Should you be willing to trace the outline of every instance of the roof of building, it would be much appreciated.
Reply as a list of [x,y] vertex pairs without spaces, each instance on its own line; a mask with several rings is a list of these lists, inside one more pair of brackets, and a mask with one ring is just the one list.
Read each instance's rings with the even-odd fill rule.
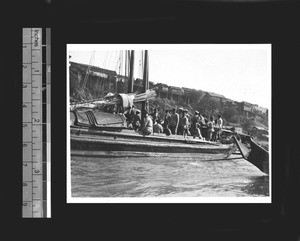
[[234,101],[230,99],[226,98],[222,99],[222,102],[229,102],[233,103]]
[[157,86],[163,86],[168,87],[168,85],[163,83],[158,83],[154,85]]
[[170,86],[169,87],[169,88],[174,89],[181,90],[181,88],[180,87]]
[[70,63],[71,65],[76,66],[82,68],[86,70],[89,67],[87,66],[91,66],[90,71],[97,72],[106,73],[111,74],[116,76],[117,75],[116,71],[114,71],[106,69],[101,68],[96,66],[79,63],[73,62],[70,61]]
[[224,98],[225,98],[225,96],[211,92],[206,92],[207,94],[213,97]]
[[240,102],[246,104],[253,106],[254,105],[250,103],[245,101]]
[[235,102],[234,100],[227,98],[226,97],[226,101]]
[[129,77],[128,76],[120,75],[118,73],[117,77],[119,78],[128,79]]
[[195,91],[197,90],[189,88],[183,87],[181,88],[185,91]]

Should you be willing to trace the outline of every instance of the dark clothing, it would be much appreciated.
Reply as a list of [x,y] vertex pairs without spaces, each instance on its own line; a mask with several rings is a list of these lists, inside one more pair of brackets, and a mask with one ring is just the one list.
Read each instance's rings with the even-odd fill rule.
[[132,118],[135,113],[134,112],[132,109],[128,109],[130,110],[125,111],[124,116],[125,114],[126,120],[128,123],[128,124],[132,123]]
[[182,116],[179,118],[178,131],[178,135],[182,135],[184,130],[183,125],[184,120],[184,116]]
[[160,123],[160,115],[159,117],[158,112],[154,112],[151,114],[152,118],[154,124],[155,120],[159,123]]
[[141,124],[141,118],[138,114],[134,114],[132,117],[132,125],[134,130],[136,130],[140,128]]
[[[177,130],[176,126],[169,126],[169,130],[170,129],[172,134],[177,134]],[[175,133],[175,131],[176,131],[176,132]]]
[[207,139],[208,141],[212,141],[213,139],[214,128],[214,124],[213,121],[209,121],[207,124]]
[[191,133],[194,137],[196,136],[200,136],[199,133],[200,132],[201,134],[200,129],[200,125],[199,123],[201,118],[197,115],[195,115],[191,120]]
[[164,133],[168,136],[172,134],[171,130],[167,127],[165,128],[164,129]]
[[168,113],[167,113],[164,120],[164,124],[165,126],[170,124],[171,119],[171,115]]

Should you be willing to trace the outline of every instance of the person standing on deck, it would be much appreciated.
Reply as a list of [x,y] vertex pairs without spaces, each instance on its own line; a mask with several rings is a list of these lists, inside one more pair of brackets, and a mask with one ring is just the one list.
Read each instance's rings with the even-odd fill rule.
[[221,130],[223,127],[223,119],[222,119],[220,114],[219,113],[217,121],[217,125],[219,129],[217,133],[217,138],[220,139]]
[[169,124],[171,119],[171,114],[170,116],[169,110],[165,110],[165,116],[164,121],[162,127],[163,125],[164,133],[167,135],[171,135],[171,132],[169,128]]
[[201,134],[200,125],[200,119],[199,112],[197,111],[195,111],[195,115],[194,116],[191,120],[191,132],[193,136],[193,138],[198,137],[200,138],[198,139],[202,139],[203,138]]
[[214,130],[212,134],[212,139],[211,140],[215,142],[217,138],[216,139],[217,133],[219,129],[217,125],[217,119],[215,119],[213,120]]
[[187,110],[183,110],[182,126],[183,130],[183,135],[186,140],[186,136],[190,135],[189,128],[189,122],[187,114],[188,112]]
[[203,115],[201,115],[198,111],[199,115],[199,122],[200,126],[204,126],[205,124],[205,120]]
[[178,135],[182,135],[183,133],[183,118],[184,116],[183,109],[181,108],[178,109],[179,120],[177,133]]
[[212,138],[214,131],[214,121],[212,115],[210,118],[210,121],[207,122],[207,140],[210,141],[212,140]]
[[176,114],[176,108],[173,108],[170,122],[169,127],[172,133],[173,134],[177,135],[178,126],[179,122],[179,116],[177,112]]
[[163,126],[164,127],[167,125],[169,125],[171,118],[171,114],[170,116],[169,110],[165,110],[165,114]]
[[147,135],[148,135],[152,134],[153,130],[153,122],[149,115],[148,111],[145,110],[145,115],[144,124],[141,130],[142,134]]

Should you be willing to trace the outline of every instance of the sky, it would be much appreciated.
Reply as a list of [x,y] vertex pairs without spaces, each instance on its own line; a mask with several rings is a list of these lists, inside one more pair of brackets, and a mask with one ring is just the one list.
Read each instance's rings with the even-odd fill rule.
[[[144,45],[140,44],[136,45],[106,45],[102,44],[96,45],[76,45],[72,44],[67,46],[68,60],[75,62],[89,64],[117,71],[118,75],[121,68],[121,74],[124,74],[124,65],[120,67],[121,59],[120,50],[136,50],[134,78],[142,78],[142,59],[141,50],[147,49],[149,54],[149,81],[180,87],[184,87],[217,93],[223,95],[227,98],[237,101],[246,101],[260,106],[266,108],[271,109],[271,44],[190,44]],[[94,50],[94,58],[91,57]],[[72,55],[69,60],[68,55]]]

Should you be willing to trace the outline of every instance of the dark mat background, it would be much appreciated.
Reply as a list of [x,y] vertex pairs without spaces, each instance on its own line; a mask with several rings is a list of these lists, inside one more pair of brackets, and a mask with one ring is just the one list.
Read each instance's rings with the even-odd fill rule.
[[[299,156],[298,152],[299,122],[299,99],[300,41],[299,37],[300,5],[295,1],[170,1],[141,1],[135,2],[75,0],[76,1],[41,1],[5,2],[1,8],[1,47],[1,96],[4,109],[1,116],[4,153],[1,159],[2,169],[2,188],[1,198],[5,221],[2,227],[13,241],[19,234],[23,238],[39,239],[43,238],[75,240],[106,239],[116,238],[129,240],[135,238],[142,240],[147,238],[151,239],[212,240],[299,240],[299,199],[297,195],[299,191]],[[66,204],[66,47],[66,43],[272,43],[272,204]],[[52,27],[52,104],[51,109],[52,113],[52,219],[21,219],[22,183],[22,125],[22,90],[21,86],[22,72],[22,27]]]

